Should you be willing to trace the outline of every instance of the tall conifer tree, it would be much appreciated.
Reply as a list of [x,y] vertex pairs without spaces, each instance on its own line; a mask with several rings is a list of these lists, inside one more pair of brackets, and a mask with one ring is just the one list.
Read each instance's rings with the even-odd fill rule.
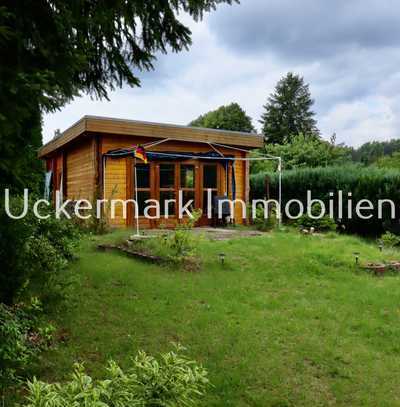
[[264,106],[265,111],[262,115],[260,122],[263,126],[263,132],[267,143],[273,143],[282,144],[290,141],[293,136],[300,134],[307,136],[318,136],[319,132],[315,118],[315,114],[311,109],[314,102],[309,91],[309,85],[304,83],[304,79],[298,75],[289,72],[286,76],[281,79],[278,83],[273,94],[269,97],[267,102]]

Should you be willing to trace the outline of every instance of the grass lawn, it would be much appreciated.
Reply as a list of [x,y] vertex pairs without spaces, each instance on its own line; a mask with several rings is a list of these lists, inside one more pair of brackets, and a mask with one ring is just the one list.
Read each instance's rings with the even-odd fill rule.
[[[189,273],[142,263],[117,253],[102,253],[95,250],[96,243],[116,240],[129,232],[119,231],[103,237],[87,238],[82,246],[79,260],[69,268],[79,281],[75,290],[72,306],[54,317],[67,340],[42,356],[38,376],[46,381],[62,380],[67,377],[75,360],[84,361],[91,375],[101,376],[104,363],[111,357],[126,365],[130,355],[141,349],[154,353],[170,350],[172,340],[187,346],[189,356],[201,362],[208,370],[212,385],[204,404],[208,406],[316,406],[320,405],[383,406],[400,405],[400,276],[374,277],[356,269],[353,252],[361,252],[361,261],[400,258],[400,253],[380,251],[376,246],[354,237],[330,236],[302,236],[295,232],[277,232],[258,237],[216,242],[204,241],[200,242],[200,252],[204,260],[201,273]],[[225,266],[219,264],[218,255],[225,251],[227,258]]]

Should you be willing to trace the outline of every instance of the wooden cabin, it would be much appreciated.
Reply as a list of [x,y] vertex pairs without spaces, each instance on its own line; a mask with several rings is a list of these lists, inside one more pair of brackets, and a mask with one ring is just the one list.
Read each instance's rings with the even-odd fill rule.
[[[139,206],[139,222],[141,227],[156,227],[163,223],[167,226],[177,223],[177,216],[170,216],[168,222],[164,219],[151,220],[143,217],[143,204],[146,199],[156,199],[162,201],[167,198],[177,198],[178,191],[182,190],[184,199],[193,199],[196,208],[202,208],[204,214],[199,224],[206,225],[212,221],[205,216],[207,203],[206,192],[209,187],[213,195],[239,199],[248,202],[249,196],[249,161],[235,159],[248,157],[249,150],[262,147],[263,137],[255,134],[157,123],[90,116],[86,116],[42,147],[38,156],[46,162],[47,171],[52,173],[52,192],[59,190],[65,199],[77,200],[116,199],[135,199],[135,164],[137,181],[137,199]],[[111,226],[131,226],[135,225],[134,210],[128,207],[128,215],[124,220],[122,206],[116,208],[116,217],[110,220]],[[148,157],[148,164],[130,155],[110,156],[110,152],[131,148],[136,145],[143,146]],[[235,206],[235,223],[242,223],[240,204]],[[161,214],[165,208],[161,208]]]

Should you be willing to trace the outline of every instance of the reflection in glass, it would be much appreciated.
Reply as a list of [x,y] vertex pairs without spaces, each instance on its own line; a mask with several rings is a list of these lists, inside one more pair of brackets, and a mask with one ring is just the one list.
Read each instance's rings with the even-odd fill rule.
[[[203,214],[206,215],[207,215],[208,211],[208,192],[209,191],[205,190],[203,192]],[[211,191],[211,208],[213,207],[214,197],[217,196],[217,191]]]
[[148,191],[137,191],[137,201],[139,217],[144,215],[144,209],[147,205],[145,203],[146,200],[150,199],[150,192]]
[[204,165],[203,168],[203,188],[217,188],[217,166],[215,165]]
[[182,164],[180,168],[180,172],[181,186],[183,188],[194,188],[195,179],[194,174],[194,165],[184,165]]
[[192,200],[192,202],[188,207],[188,208],[189,211],[193,211],[195,208],[195,198],[194,191],[183,191],[182,196],[182,207],[184,207],[186,203]]
[[175,165],[173,164],[161,164],[160,167],[160,188],[172,188],[174,187],[175,175]]
[[150,169],[149,165],[143,164],[137,164],[136,167],[137,184],[137,188],[149,188],[150,186]]
[[[160,212],[161,216],[166,214],[166,209],[167,203],[165,202],[166,200],[175,199],[175,192],[173,191],[160,191]],[[175,215],[175,203],[169,201],[168,206],[168,215]]]

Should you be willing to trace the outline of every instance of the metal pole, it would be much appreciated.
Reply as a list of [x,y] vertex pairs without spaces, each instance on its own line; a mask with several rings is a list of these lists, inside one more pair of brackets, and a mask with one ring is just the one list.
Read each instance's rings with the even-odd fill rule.
[[280,156],[278,159],[279,183],[279,209],[279,227],[283,226],[282,225],[282,200],[281,202],[282,196],[282,160]]
[[135,192],[135,201],[136,203],[135,208],[136,226],[136,236],[140,236],[139,225],[139,215],[138,200],[137,181],[136,159],[136,157],[135,156],[134,163],[134,174]]

